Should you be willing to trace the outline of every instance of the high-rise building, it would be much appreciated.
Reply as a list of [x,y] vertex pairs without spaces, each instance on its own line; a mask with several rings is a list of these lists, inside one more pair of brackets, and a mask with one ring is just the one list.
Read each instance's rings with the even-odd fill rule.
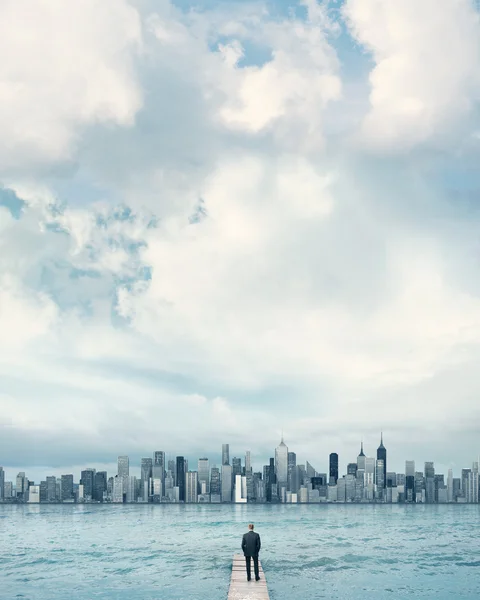
[[221,496],[221,486],[220,469],[214,465],[211,469],[210,474],[210,494],[213,496]]
[[118,456],[118,469],[117,473],[119,477],[128,477],[129,475],[129,457],[127,456]]
[[298,484],[296,474],[297,474],[296,465],[296,453],[292,452],[288,452],[287,462],[288,460],[287,469],[287,490],[296,493],[298,488]]
[[188,503],[194,503],[198,502],[198,484],[199,486],[198,477],[198,471],[187,471],[185,479],[186,484],[185,487],[185,501]]
[[221,494],[222,502],[232,502],[232,466],[228,464],[222,465],[221,480]]
[[433,462],[425,462],[424,468],[425,480],[425,499],[426,503],[435,503],[435,470]]
[[0,467],[0,501],[4,500],[5,496],[5,473],[3,467]]
[[152,473],[152,479],[159,479],[161,483],[162,487],[162,495],[163,491],[165,482],[165,473],[166,475],[165,466],[166,466],[165,459],[165,451],[155,451],[153,456]]
[[361,443],[361,449],[359,454],[357,458],[357,465],[358,469],[366,470],[365,469],[365,461],[366,457],[363,450],[363,440]]
[[411,461],[407,460],[405,464],[405,502],[410,503],[416,502],[415,487],[415,461]]
[[179,497],[179,502],[185,502],[185,472],[186,474],[185,467],[185,460],[183,456],[176,456],[176,487],[180,488],[178,489]]
[[[210,475],[209,458],[198,458],[198,482],[200,489],[200,493],[210,494]],[[205,492],[202,491],[202,481],[205,485]]]
[[229,444],[222,444],[222,465],[228,465],[230,464],[229,451]]
[[174,476],[175,479],[176,467],[176,461],[174,460],[168,460],[168,471],[170,471]]
[[94,482],[96,470],[91,468],[81,471],[80,485],[83,485],[83,496],[85,500],[92,500],[94,495]]
[[103,502],[104,494],[107,490],[107,471],[99,471],[95,473],[94,490],[94,494],[93,499],[99,502]]
[[242,472],[242,469],[241,458],[233,457],[232,460],[232,469],[233,481],[235,481],[235,479],[236,475],[240,474],[241,476]]
[[153,459],[148,457],[141,459],[141,463],[140,476],[142,496],[144,501],[148,503],[149,497],[151,494],[150,485],[150,481],[153,475]]
[[357,469],[358,468],[357,463],[349,463],[347,466],[347,473],[348,475],[352,475],[356,477]]
[[448,472],[447,481],[447,502],[451,503],[452,501],[453,503],[453,470],[449,468]]
[[246,451],[245,460],[245,474],[249,471],[253,470],[252,469],[251,464],[251,453],[250,451]]
[[25,475],[25,472],[18,472],[16,479],[16,484],[15,491],[17,500],[22,501],[26,500],[26,497],[28,489],[28,481]]
[[384,464],[382,459],[377,459],[376,464],[376,476],[375,474],[376,482],[376,498],[381,501],[385,501],[385,484],[384,477],[386,474],[384,468]]
[[247,503],[246,486],[246,477],[236,473],[235,480],[235,503]]
[[113,503],[123,503],[125,499],[125,483],[127,479],[127,476],[119,474],[114,477],[113,481],[112,500]]
[[47,476],[46,478],[47,492],[47,502],[53,503],[59,500],[61,499],[57,496],[57,492],[56,477],[54,476]]
[[333,484],[337,484],[336,483],[338,479],[338,454],[336,453],[331,453],[329,456],[329,483]]
[[282,435],[281,441],[279,445],[275,450],[275,471],[279,492],[281,487],[287,487],[288,477],[288,448],[284,442]]
[[305,475],[310,479],[316,476],[316,471],[314,467],[307,461],[306,460],[305,471]]
[[61,475],[61,496],[62,502],[69,502],[73,501],[74,497],[73,480],[73,475],[71,474]]
[[[377,465],[379,460],[383,460],[383,476],[382,478],[383,486],[381,487],[386,488],[387,459],[387,451],[383,444],[383,433],[382,431],[380,445],[377,450]],[[377,478],[376,484],[378,489],[380,487],[378,479]]]

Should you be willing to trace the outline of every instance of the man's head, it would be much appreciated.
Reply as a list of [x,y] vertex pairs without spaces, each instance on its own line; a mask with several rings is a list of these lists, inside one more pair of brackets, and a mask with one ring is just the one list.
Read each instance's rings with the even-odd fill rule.
[[250,523],[248,526],[249,531],[253,531],[254,529],[254,524]]

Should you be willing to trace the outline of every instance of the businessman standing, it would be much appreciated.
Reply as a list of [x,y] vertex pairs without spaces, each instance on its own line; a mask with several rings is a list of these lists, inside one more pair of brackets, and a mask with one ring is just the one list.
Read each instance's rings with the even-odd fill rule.
[[255,580],[259,581],[258,555],[261,545],[260,535],[254,531],[254,524],[248,524],[249,532],[244,534],[242,540],[242,544],[241,546],[245,556],[246,561],[247,581],[251,581],[251,558],[253,558],[255,576]]

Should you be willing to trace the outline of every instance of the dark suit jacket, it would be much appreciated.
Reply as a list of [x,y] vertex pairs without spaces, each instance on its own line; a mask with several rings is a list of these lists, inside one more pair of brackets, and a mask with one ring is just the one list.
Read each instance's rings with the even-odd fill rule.
[[245,556],[258,556],[261,547],[261,543],[260,536],[257,532],[250,531],[243,535],[242,542],[242,546],[241,546]]

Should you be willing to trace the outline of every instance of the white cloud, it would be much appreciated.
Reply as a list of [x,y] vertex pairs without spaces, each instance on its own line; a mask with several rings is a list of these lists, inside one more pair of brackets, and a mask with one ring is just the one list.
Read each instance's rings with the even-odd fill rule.
[[35,166],[67,161],[72,158],[82,126],[99,123],[131,126],[142,101],[142,95],[137,83],[133,68],[133,58],[141,43],[141,30],[139,16],[126,0],[109,0],[99,3],[92,0],[80,0],[68,4],[59,0],[41,0],[33,4],[27,0],[5,0],[0,7],[0,53],[3,58],[0,65],[0,134],[3,140],[0,156],[3,173],[9,169],[25,171]]
[[[146,34],[141,39],[138,13],[124,4],[76,3],[76,31],[60,28],[66,13],[61,7],[52,16],[40,9],[38,30],[14,42],[24,48],[8,67],[24,77],[26,96],[15,107],[12,95],[2,132],[15,150],[10,157],[25,173],[9,173],[3,183],[27,204],[17,221],[0,205],[0,368],[5,388],[0,397],[1,419],[10,420],[9,452],[23,451],[26,432],[43,448],[45,431],[76,457],[80,452],[102,453],[98,460],[110,460],[113,452],[149,452],[159,438],[175,452],[206,451],[232,439],[242,448],[255,443],[250,434],[252,420],[266,435],[262,453],[283,425],[301,453],[326,453],[331,442],[342,451],[359,432],[382,426],[401,435],[427,417],[438,424],[442,417],[459,430],[473,410],[478,386],[471,367],[480,354],[480,299],[471,282],[478,279],[471,251],[476,229],[449,207],[454,231],[427,217],[446,203],[433,169],[426,176],[408,156],[403,165],[378,159],[373,165],[355,155],[344,156],[328,137],[328,106],[353,88],[342,84],[333,28],[322,5],[308,0],[309,19],[273,20],[259,5],[185,14],[165,2],[154,6],[156,14],[143,13]],[[457,98],[475,99],[475,62],[468,55],[458,72],[453,68],[463,39],[467,53],[473,48],[467,6],[459,3],[454,16],[450,0],[433,20],[423,3],[409,38],[407,4],[348,1],[346,9],[357,39],[374,52],[372,103],[360,140],[407,148],[454,128],[466,114]],[[81,177],[69,180],[72,186],[83,179],[132,206],[128,215],[92,191],[69,203],[68,187],[29,171],[40,159],[49,165],[73,155],[77,137],[86,124],[91,132],[77,155]],[[454,37],[453,54],[445,64],[446,96],[435,62],[451,20],[458,18],[463,37]],[[52,66],[38,111],[34,102],[36,79],[25,58],[36,52],[39,78]],[[26,4],[3,3],[11,24],[25,18]],[[23,136],[12,125],[25,122],[33,137],[20,163]],[[257,47],[269,58],[260,65],[241,66]],[[423,116],[403,110],[413,97],[426,106]],[[425,61],[412,62],[416,43],[429,48]],[[192,225],[188,218],[202,198],[204,214]],[[147,91],[139,123],[134,122],[142,97],[137,78]],[[133,70],[132,57],[141,40],[143,52]],[[144,204],[159,218],[155,228],[151,224]],[[94,10],[100,11],[93,31],[88,27]],[[111,85],[103,86],[105,68],[112,76]],[[347,134],[353,133],[352,120],[346,115]],[[45,32],[62,29],[52,41]],[[126,127],[104,128],[106,120]]]
[[353,36],[372,54],[375,65],[370,74],[370,110],[364,119],[362,134],[375,147],[408,149],[420,143],[431,142],[444,145],[460,134],[480,97],[480,16],[470,0],[443,0],[440,5],[436,0],[401,0],[347,0],[343,11]]

